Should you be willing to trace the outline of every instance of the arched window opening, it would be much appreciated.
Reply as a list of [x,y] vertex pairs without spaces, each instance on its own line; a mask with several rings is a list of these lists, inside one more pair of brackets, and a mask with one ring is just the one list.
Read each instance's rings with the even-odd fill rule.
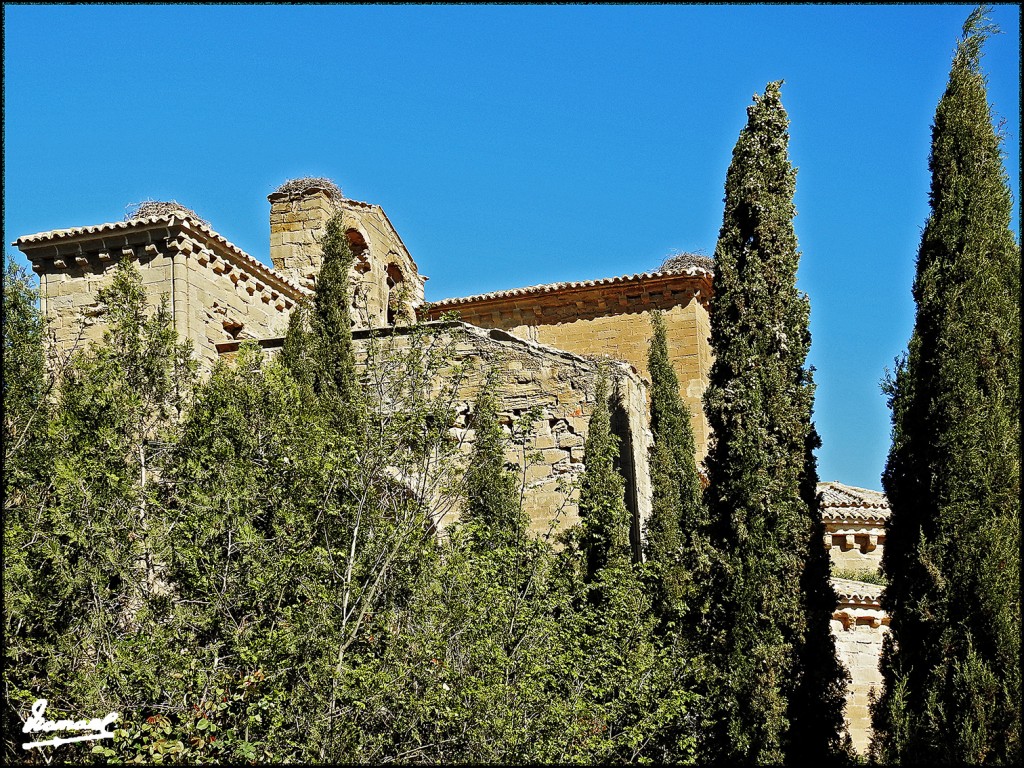
[[398,264],[390,263],[386,269],[387,299],[386,321],[387,325],[395,325],[398,317],[401,313],[404,296],[404,276]]
[[364,274],[371,269],[368,251],[368,246],[364,237],[357,229],[348,229],[345,233],[348,240],[350,249],[354,258],[354,269],[360,274]]

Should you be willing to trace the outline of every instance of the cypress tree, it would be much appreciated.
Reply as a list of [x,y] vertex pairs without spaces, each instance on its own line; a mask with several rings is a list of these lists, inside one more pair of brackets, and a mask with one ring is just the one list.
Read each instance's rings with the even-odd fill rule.
[[710,339],[716,356],[705,397],[706,412],[715,437],[706,463],[710,480],[705,496],[716,554],[716,592],[721,598],[711,622],[719,628],[710,650],[717,666],[719,711],[711,737],[712,757],[730,762],[778,762],[812,756],[827,758],[839,745],[842,716],[842,671],[827,627],[837,597],[827,581],[828,562],[820,560],[822,533],[813,449],[820,443],[811,420],[814,385],[805,361],[810,344],[808,299],[794,287],[799,258],[793,225],[795,172],[788,159],[788,118],[780,100],[780,82],[773,82],[748,110],[748,121],[737,142],[726,178],[725,213],[715,253],[714,294]]
[[590,421],[584,449],[585,469],[581,482],[579,498],[579,513],[583,523],[581,543],[587,558],[587,580],[592,581],[598,572],[611,565],[628,563],[630,559],[629,529],[630,525],[629,514],[625,504],[625,487],[623,478],[616,468],[619,453],[617,439],[611,430],[611,415],[609,403],[609,378],[607,368],[602,366],[596,386],[595,405]]
[[516,540],[526,529],[526,520],[521,507],[516,475],[506,467],[505,452],[506,439],[498,419],[497,399],[493,391],[496,381],[492,371],[487,377],[484,385],[477,397],[473,425],[476,437],[469,467],[465,477],[467,504],[464,520],[479,522],[484,542],[495,545]]
[[876,756],[889,761],[1019,763],[1021,702],[1019,557],[1020,537],[1020,248],[1010,229],[1012,201],[1003,164],[999,136],[993,127],[980,60],[982,45],[995,30],[987,23],[985,6],[968,16],[932,126],[930,214],[922,234],[912,292],[918,309],[907,355],[884,385],[892,412],[892,445],[882,480],[892,509],[882,566],[889,582],[882,601],[892,620],[883,655],[884,694],[873,710]]
[[297,305],[289,318],[289,322],[280,357],[282,364],[301,385],[311,384],[312,368],[310,334],[307,327],[309,313],[306,304]]
[[311,323],[316,354],[317,368],[314,376],[315,388],[337,411],[342,426],[353,423],[358,409],[355,404],[358,393],[351,331],[349,273],[353,258],[343,227],[341,214],[337,213],[327,222],[322,242],[323,261],[317,280]]
[[700,481],[695,460],[695,446],[690,415],[679,393],[678,378],[669,360],[664,319],[659,311],[651,314],[653,333],[649,348],[648,364],[651,380],[651,426],[654,437],[650,460],[652,495],[652,512],[648,523],[646,549],[647,559],[654,574],[654,609],[664,626],[681,618],[688,605],[701,602],[702,596],[694,592],[707,521],[703,510]]

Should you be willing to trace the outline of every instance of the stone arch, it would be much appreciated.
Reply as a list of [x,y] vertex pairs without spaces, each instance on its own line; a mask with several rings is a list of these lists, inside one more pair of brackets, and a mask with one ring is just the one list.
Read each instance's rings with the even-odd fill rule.
[[393,261],[388,263],[385,269],[385,275],[387,290],[386,313],[386,324],[392,326],[404,315],[404,305],[407,300],[406,294],[405,277],[402,267]]
[[368,241],[365,233],[358,228],[354,227],[350,227],[345,230],[345,235],[348,241],[350,249],[354,258],[353,263],[353,267],[359,275],[370,271],[372,267],[370,260],[370,250]]

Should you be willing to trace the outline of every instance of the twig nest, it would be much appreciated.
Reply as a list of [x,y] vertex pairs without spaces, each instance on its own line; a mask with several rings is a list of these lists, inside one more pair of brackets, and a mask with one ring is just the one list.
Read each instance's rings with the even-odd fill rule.
[[327,190],[335,200],[341,200],[343,196],[341,188],[330,179],[323,177],[303,177],[285,181],[284,183],[277,188],[276,193],[282,193],[290,195],[300,195],[310,189],[320,189]]
[[125,217],[125,221],[167,215],[177,215],[191,218],[204,224],[210,226],[209,222],[202,218],[193,210],[175,201],[165,201],[147,200],[136,205]]
[[714,261],[712,257],[696,253],[678,253],[671,256],[664,261],[659,269],[662,272],[677,272],[684,271],[692,267],[697,267],[705,269],[712,272],[714,268]]

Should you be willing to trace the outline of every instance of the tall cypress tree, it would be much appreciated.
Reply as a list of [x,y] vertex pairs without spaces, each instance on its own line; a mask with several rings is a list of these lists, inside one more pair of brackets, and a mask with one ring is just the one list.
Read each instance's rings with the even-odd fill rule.
[[349,273],[353,257],[343,226],[341,214],[337,212],[327,223],[321,244],[323,255],[321,269],[317,279],[311,322],[317,363],[314,379],[316,391],[334,404],[343,425],[354,423],[355,414],[358,410],[355,403],[358,393],[351,331]]
[[311,385],[311,379],[313,368],[313,362],[311,358],[311,341],[309,331],[307,327],[309,312],[307,305],[303,303],[296,306],[291,315],[280,355],[281,362],[302,385]]
[[582,545],[587,557],[587,581],[591,580],[603,569],[612,565],[628,563],[630,558],[629,530],[630,526],[629,513],[625,504],[625,481],[615,465],[619,455],[617,436],[611,431],[611,415],[609,401],[609,379],[607,367],[602,366],[596,385],[595,406],[589,422],[588,433],[584,449],[585,471],[582,478],[579,499],[579,513],[583,524]]
[[788,118],[780,100],[780,82],[773,82],[749,109],[747,125],[740,134],[726,178],[725,214],[715,253],[715,296],[711,319],[711,341],[716,356],[705,397],[706,412],[715,437],[706,463],[710,480],[705,495],[716,554],[720,601],[713,621],[720,628],[711,648],[719,676],[717,729],[711,735],[714,757],[731,762],[777,762],[811,756],[828,757],[839,745],[842,716],[842,670],[827,626],[837,598],[827,582],[828,562],[820,560],[822,531],[813,450],[820,443],[811,420],[814,386],[805,361],[810,344],[808,299],[795,289],[799,253],[793,225],[795,172],[788,159]]
[[467,504],[463,519],[479,523],[481,530],[481,544],[493,546],[518,540],[526,530],[527,521],[520,502],[516,475],[506,467],[505,446],[507,442],[498,419],[498,403],[494,391],[497,382],[493,370],[488,373],[484,384],[477,396],[473,425],[476,435],[470,464],[465,477]]
[[651,378],[651,426],[654,438],[650,459],[652,510],[647,529],[646,552],[648,562],[654,573],[654,608],[664,627],[670,622],[678,622],[686,611],[700,605],[703,597],[695,591],[707,522],[701,498],[701,487],[695,459],[695,444],[689,411],[680,396],[678,378],[669,360],[665,324],[661,313],[656,311],[651,316],[653,335],[649,346],[648,365]]
[[1019,557],[1020,537],[1020,248],[1010,229],[1012,199],[1002,161],[999,135],[994,131],[980,62],[982,45],[994,29],[986,23],[986,9],[980,6],[967,19],[932,126],[930,213],[922,235],[913,292],[918,311],[907,355],[885,385],[893,414],[892,446],[882,481],[892,509],[882,567],[889,580],[882,601],[892,620],[883,656],[884,693],[874,710],[875,750],[884,761],[1019,763],[1021,702]]

